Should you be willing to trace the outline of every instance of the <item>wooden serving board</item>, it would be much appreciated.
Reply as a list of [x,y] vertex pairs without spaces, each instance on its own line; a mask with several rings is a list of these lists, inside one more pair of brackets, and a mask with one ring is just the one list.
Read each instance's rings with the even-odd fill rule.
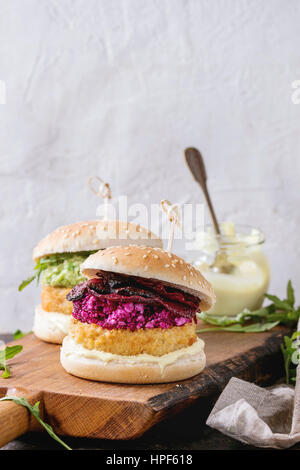
[[[25,396],[32,404],[40,399],[42,416],[54,429],[57,434],[84,437],[112,439],[128,439],[137,438],[158,422],[178,412],[196,400],[203,400],[203,415],[196,418],[199,422],[207,417],[214,402],[222,390],[233,376],[256,382],[261,385],[271,383],[283,375],[283,362],[281,357],[280,346],[284,334],[291,333],[287,328],[277,328],[271,332],[251,334],[215,332],[200,334],[206,343],[207,367],[203,372],[195,377],[178,383],[150,385],[124,385],[94,382],[78,378],[67,374],[60,365],[59,358],[60,346],[45,343],[30,335],[13,343],[23,345],[23,351],[9,362],[12,375],[9,379],[0,379],[0,398],[7,394]],[[0,403],[0,447],[29,430],[38,429],[36,422],[24,407],[6,401]]]

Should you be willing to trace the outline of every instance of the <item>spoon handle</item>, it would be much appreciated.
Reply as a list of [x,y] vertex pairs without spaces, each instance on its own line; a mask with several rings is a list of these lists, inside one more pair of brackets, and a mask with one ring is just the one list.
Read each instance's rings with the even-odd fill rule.
[[207,176],[205,167],[202,155],[196,148],[192,147],[185,149],[184,153],[187,164],[196,181],[198,182],[202,189],[208,206],[214,227],[216,233],[220,235],[220,229],[211,200],[207,187]]

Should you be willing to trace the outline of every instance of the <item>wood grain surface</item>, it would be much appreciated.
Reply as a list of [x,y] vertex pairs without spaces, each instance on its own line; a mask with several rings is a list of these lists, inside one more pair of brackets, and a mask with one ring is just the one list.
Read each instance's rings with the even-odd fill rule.
[[[14,343],[23,344],[23,351],[10,361],[12,376],[8,379],[0,379],[0,396],[11,395],[27,396],[32,402],[40,400],[42,412],[46,420],[58,434],[82,437],[113,439],[130,439],[138,437],[158,422],[171,416],[197,400],[201,400],[201,416],[199,422],[207,417],[214,402],[222,390],[233,376],[256,382],[262,385],[271,383],[283,375],[283,362],[281,358],[280,345],[283,335],[289,333],[288,329],[278,328],[271,332],[252,334],[244,334],[217,332],[208,332],[201,335],[206,344],[207,368],[200,374],[190,379],[176,383],[151,385],[124,385],[94,382],[71,376],[64,371],[59,362],[59,354],[60,346],[45,343],[30,335]],[[1,402],[0,407],[0,447],[28,430],[36,428],[34,421],[23,408],[10,402]]]

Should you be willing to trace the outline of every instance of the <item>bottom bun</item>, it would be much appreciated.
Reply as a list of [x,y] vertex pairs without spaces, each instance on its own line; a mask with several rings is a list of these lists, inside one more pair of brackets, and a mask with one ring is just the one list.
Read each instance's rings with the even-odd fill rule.
[[33,331],[36,336],[44,341],[59,344],[61,344],[65,336],[68,334],[70,322],[72,315],[63,314],[58,312],[51,312],[45,311],[40,305],[36,307],[35,312]]
[[192,346],[158,357],[142,354],[135,356],[122,356],[101,351],[95,350],[89,350],[74,341],[70,335],[64,339],[61,351],[61,364],[68,373],[83,378],[98,381],[118,383],[131,383],[135,384],[160,383],[172,382],[187,379],[199,373],[204,369],[206,361],[204,350],[204,342],[198,339]]

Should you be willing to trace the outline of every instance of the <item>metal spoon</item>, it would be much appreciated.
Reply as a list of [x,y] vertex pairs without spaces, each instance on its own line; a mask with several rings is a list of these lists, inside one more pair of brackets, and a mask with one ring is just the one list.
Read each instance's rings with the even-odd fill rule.
[[[187,164],[196,181],[197,181],[202,189],[208,206],[215,231],[217,235],[221,235],[220,227],[218,222],[216,216],[211,200],[207,186],[207,175],[202,155],[201,154],[198,149],[192,147],[185,149],[184,153]],[[219,272],[225,273],[229,273],[233,270],[234,266],[229,262],[227,256],[225,252],[220,252],[216,254],[215,260],[212,266],[213,269]]]

